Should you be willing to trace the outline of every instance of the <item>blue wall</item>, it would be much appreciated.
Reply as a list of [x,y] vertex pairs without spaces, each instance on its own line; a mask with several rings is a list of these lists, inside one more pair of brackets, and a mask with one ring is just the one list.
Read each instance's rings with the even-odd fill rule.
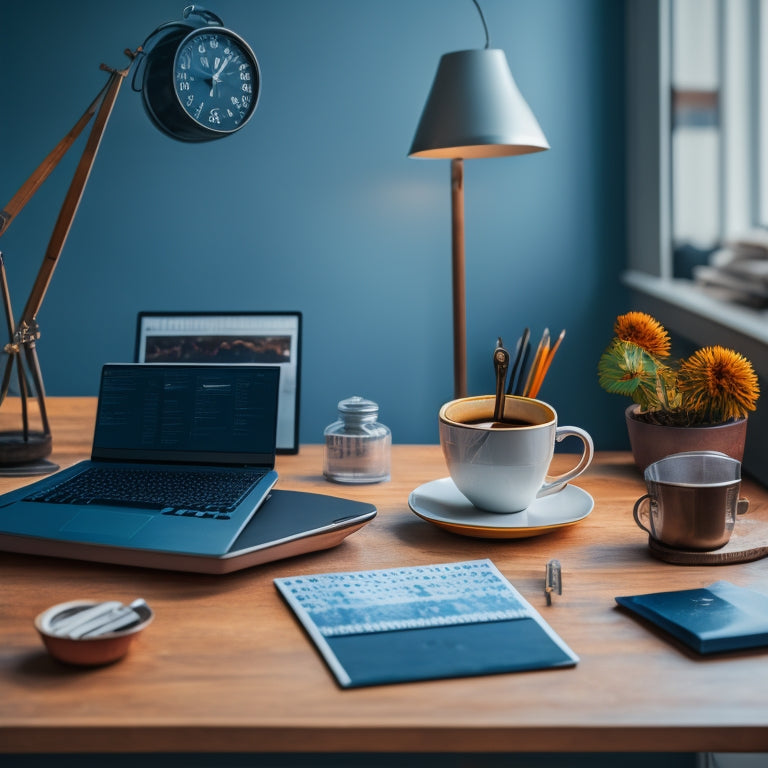
[[[358,393],[380,402],[381,416],[398,442],[435,442],[437,407],[452,396],[449,162],[406,157],[439,57],[447,51],[484,46],[482,27],[471,0],[210,0],[208,6],[251,43],[262,67],[263,91],[254,119],[234,137],[199,145],[176,143],[153,128],[128,83],[120,95],[80,208],[39,317],[42,337],[38,347],[48,395],[94,395],[103,362],[132,360],[136,313],[141,310],[301,310],[305,324],[301,416],[301,442],[317,442],[341,398]],[[610,337],[614,315],[629,308],[618,280],[624,260],[623,71],[623,4],[612,0],[482,0],[494,47],[505,49],[511,70],[552,145],[545,154],[465,163],[469,393],[489,393],[493,387],[492,349],[499,334],[510,347],[526,324],[538,338],[545,327],[568,332],[540,396],[555,405],[561,421],[589,428],[599,448],[624,447],[623,401],[602,392],[596,384],[596,361]],[[106,79],[97,65],[125,66],[124,48],[138,46],[158,24],[181,17],[182,0],[79,0],[75,3],[5,1],[0,22],[0,70],[4,76],[0,124],[0,206],[5,203],[78,117]],[[17,313],[23,307],[82,146],[83,138],[0,239]]]

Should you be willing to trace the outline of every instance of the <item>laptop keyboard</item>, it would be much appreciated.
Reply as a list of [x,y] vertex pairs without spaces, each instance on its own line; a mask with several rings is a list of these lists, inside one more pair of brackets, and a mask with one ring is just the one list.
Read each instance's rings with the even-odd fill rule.
[[264,474],[257,470],[195,471],[149,468],[114,468],[92,467],[81,473],[58,484],[26,497],[26,501],[66,504],[120,506],[159,511],[164,514],[202,518],[229,519],[231,512]]

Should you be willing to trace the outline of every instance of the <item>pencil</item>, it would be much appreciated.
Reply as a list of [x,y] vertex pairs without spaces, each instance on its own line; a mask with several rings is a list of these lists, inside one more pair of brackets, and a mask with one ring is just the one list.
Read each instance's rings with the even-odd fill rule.
[[544,379],[548,371],[554,357],[565,335],[565,331],[563,328],[556,341],[549,351],[540,372],[532,387],[530,397],[536,397],[540,389]]

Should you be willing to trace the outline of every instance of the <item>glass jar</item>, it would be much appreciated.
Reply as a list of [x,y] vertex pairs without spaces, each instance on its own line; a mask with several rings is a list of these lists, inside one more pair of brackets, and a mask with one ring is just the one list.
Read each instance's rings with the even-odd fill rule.
[[338,403],[339,420],[331,424],[324,430],[325,443],[323,475],[329,480],[341,483],[372,483],[390,480],[391,433],[389,428],[377,421],[379,409],[377,403],[355,395]]

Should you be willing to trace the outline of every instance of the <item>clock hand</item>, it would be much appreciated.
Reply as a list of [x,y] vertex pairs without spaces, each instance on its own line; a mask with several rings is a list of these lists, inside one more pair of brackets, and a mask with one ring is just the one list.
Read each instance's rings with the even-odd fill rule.
[[212,76],[211,88],[210,93],[210,97],[214,97],[214,91],[216,84],[221,83],[220,76],[232,58],[232,54],[229,54],[224,60],[218,70]]
[[219,83],[222,81],[220,76],[229,62],[232,61],[232,54],[230,53],[224,60],[218,70],[218,71],[213,73],[213,83]]
[[232,58],[232,54],[228,54],[225,58],[223,62],[217,72],[213,76],[214,80],[219,81],[220,77],[219,77]]

